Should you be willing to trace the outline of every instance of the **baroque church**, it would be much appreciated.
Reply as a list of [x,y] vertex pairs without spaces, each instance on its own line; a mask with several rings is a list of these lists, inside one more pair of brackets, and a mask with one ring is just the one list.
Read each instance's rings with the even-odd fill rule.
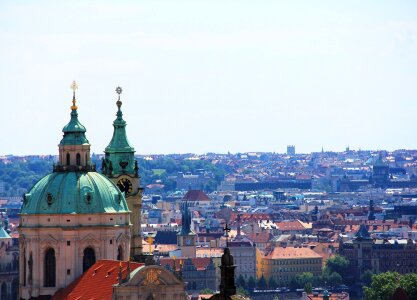
[[[100,300],[142,300],[187,299],[183,280],[163,267],[154,265],[152,258],[142,254],[141,223],[142,188],[140,186],[138,164],[134,156],[135,151],[127,139],[126,126],[122,111],[121,88],[115,89],[118,95],[117,110],[112,139],[106,148],[100,174],[90,159],[90,144],[86,136],[86,129],[79,121],[75,93],[77,86],[74,81],[72,85],[73,96],[69,123],[63,127],[63,136],[59,144],[59,160],[53,167],[53,172],[40,179],[24,197],[19,223],[19,299],[79,300],[83,299]],[[220,293],[214,295],[211,299],[245,299],[235,294],[233,257],[226,247],[222,257]],[[195,258],[195,235],[190,229],[190,216],[186,212],[183,216],[184,226],[178,234],[178,243],[184,255]]]
[[41,179],[34,186],[24,197],[24,202],[21,210],[19,230],[20,234],[20,298],[27,299],[53,295],[56,291],[69,285],[99,259],[121,260],[139,260],[141,252],[140,215],[142,193],[138,173],[138,164],[134,157],[135,150],[130,144],[126,135],[126,123],[123,118],[121,96],[122,89],[118,86],[117,117],[113,123],[114,129],[112,138],[105,150],[105,157],[102,164],[102,173],[98,173],[90,158],[90,143],[86,136],[86,128],[79,122],[75,94],[78,85],[72,82],[73,96],[69,123],[63,127],[63,136],[59,144],[59,159],[52,172]]

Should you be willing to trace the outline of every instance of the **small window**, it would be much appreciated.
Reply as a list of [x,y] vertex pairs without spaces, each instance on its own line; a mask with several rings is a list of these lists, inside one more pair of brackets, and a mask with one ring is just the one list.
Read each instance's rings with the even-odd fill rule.
[[47,196],[47,203],[48,205],[52,205],[53,201],[53,198],[51,193],[48,193]]
[[70,155],[68,152],[66,155],[66,165],[70,165]]
[[112,240],[110,240],[110,244],[112,244]]
[[70,246],[71,244],[71,242],[69,241],[67,241],[67,246]]
[[76,156],[76,165],[79,166],[81,165],[81,158],[79,153],[77,153]]
[[67,275],[70,275],[71,274],[71,270],[69,269],[67,269]]

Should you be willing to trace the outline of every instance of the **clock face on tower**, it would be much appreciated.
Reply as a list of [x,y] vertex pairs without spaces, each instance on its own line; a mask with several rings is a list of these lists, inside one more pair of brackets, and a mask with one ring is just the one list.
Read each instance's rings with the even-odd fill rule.
[[132,191],[132,185],[131,181],[127,178],[121,178],[117,183],[118,188],[127,195],[131,193]]
[[188,237],[187,239],[186,237],[185,244],[188,246],[192,245],[193,239],[191,237]]

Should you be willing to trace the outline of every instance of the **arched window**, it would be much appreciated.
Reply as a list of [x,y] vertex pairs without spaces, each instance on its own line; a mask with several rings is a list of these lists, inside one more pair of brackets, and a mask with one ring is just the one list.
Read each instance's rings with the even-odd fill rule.
[[66,165],[70,165],[70,155],[68,152],[66,155]]
[[84,272],[90,268],[95,262],[96,258],[95,259],[95,254],[94,250],[90,247],[86,247],[88,248],[85,248],[83,254],[83,272]]
[[7,287],[5,282],[3,282],[1,286],[1,290],[0,299],[3,300],[7,300]]
[[45,253],[44,270],[44,286],[47,287],[55,287],[56,279],[56,263],[55,252],[53,248],[49,248]]
[[76,165],[79,166],[81,165],[81,157],[79,153],[77,153],[76,156]]
[[123,260],[123,250],[121,245],[120,247],[119,245],[118,250],[117,260]]
[[12,281],[11,292],[11,299],[17,299],[18,297],[18,292],[19,284],[17,279],[15,279]]
[[24,247],[23,254],[23,286],[26,286],[27,268],[26,265],[27,264],[26,255],[26,250]]

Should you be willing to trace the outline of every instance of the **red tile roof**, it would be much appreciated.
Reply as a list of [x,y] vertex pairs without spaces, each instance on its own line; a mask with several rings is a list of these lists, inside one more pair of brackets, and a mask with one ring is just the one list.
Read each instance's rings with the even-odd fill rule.
[[270,238],[271,240],[273,236],[270,233],[264,232],[260,233],[250,233],[245,236],[253,242],[258,243],[266,243],[270,241]]
[[[120,261],[114,260],[99,260],[78,278],[67,287],[63,289],[58,290],[52,298],[52,300],[80,300],[84,299],[93,300],[112,300],[113,285],[118,283],[118,277]],[[131,262],[130,265],[131,271],[132,271],[145,264]],[[127,262],[122,262],[122,278],[126,277]]]
[[211,200],[203,191],[199,190],[190,190],[184,195],[183,200],[186,201],[209,201]]
[[305,248],[285,247],[276,247],[270,254],[266,256],[266,258],[271,259],[296,259],[303,258],[301,259],[308,258],[322,258],[322,256],[317,253],[309,248]]

